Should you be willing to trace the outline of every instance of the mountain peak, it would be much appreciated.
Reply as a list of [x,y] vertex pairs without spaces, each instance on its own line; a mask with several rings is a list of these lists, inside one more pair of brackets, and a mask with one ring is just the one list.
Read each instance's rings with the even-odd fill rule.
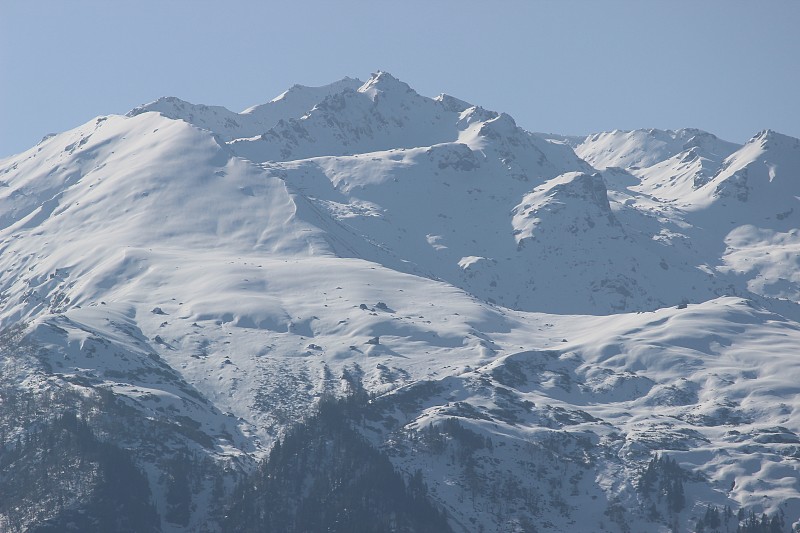
[[486,121],[481,128],[480,133],[482,135],[491,138],[497,138],[503,136],[510,136],[515,134],[518,128],[513,118],[509,115],[505,113],[500,113],[500,114],[487,120]]
[[358,92],[366,94],[374,100],[379,93],[402,92],[414,92],[409,85],[396,78],[389,73],[384,71],[379,71],[372,74],[371,78],[358,89]]
[[780,146],[795,147],[800,147],[800,139],[786,135],[780,133],[770,129],[766,129],[759,132],[751,138],[748,144],[755,143],[759,143],[763,148],[768,148]]
[[162,96],[153,101],[136,107],[130,110],[125,116],[133,117],[149,111],[155,111],[160,112],[164,115],[166,110],[182,110],[188,107],[194,107],[195,105],[174,96]]
[[725,141],[705,131],[695,128],[688,128],[676,130],[663,130],[651,128],[627,131],[616,130],[589,135],[583,142],[576,147],[576,153],[597,168],[617,167],[635,169],[646,168],[663,162],[695,147],[699,148],[701,156],[716,161],[720,161],[739,148],[739,145]]

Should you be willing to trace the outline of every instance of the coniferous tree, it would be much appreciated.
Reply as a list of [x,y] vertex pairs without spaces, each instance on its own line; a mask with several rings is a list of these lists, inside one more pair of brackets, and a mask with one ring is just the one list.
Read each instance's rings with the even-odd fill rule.
[[290,430],[280,443],[276,444],[254,478],[247,479],[236,489],[223,524],[224,530],[250,532],[295,531],[341,533],[356,531],[367,533],[393,532],[445,532],[450,530],[444,515],[429,503],[421,472],[414,473],[407,482],[395,471],[387,457],[371,446],[351,425],[351,421],[364,415],[365,400],[351,397],[343,400],[326,399],[321,402],[317,414]]

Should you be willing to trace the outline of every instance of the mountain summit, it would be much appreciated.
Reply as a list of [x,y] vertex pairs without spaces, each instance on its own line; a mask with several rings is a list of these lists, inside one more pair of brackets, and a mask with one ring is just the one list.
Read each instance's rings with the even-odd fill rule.
[[372,523],[378,531],[788,531],[800,518],[800,363],[796,357],[800,340],[800,140],[766,130],[741,146],[696,129],[601,132],[582,138],[530,133],[509,116],[445,94],[428,98],[382,70],[364,82],[350,77],[321,87],[294,86],[276,98],[241,112],[164,97],[121,116],[100,116],[0,163],[0,531],[353,531]]

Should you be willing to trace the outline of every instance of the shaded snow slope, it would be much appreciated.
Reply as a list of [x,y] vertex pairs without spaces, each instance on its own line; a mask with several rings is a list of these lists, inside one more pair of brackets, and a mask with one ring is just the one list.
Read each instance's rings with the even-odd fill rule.
[[[798,236],[800,141],[766,130],[740,148],[699,130],[614,132],[577,139],[526,132],[509,117],[447,95],[429,99],[383,71],[363,83],[349,78],[322,88],[294,87],[273,101],[240,114],[165,98],[121,116],[102,117],[45,140],[25,153],[0,161],[0,383],[23,389],[57,412],[50,399],[59,390],[94,399],[128,421],[118,439],[147,475],[164,531],[217,531],[222,510],[214,507],[292,425],[308,414],[320,398],[365,388],[373,400],[357,427],[405,476],[419,472],[456,531],[621,531],[690,530],[710,505],[778,515],[791,522],[800,518],[800,404]],[[170,460],[188,457],[196,475],[188,489],[191,513],[184,523],[166,517],[175,497]],[[685,492],[685,507],[667,503],[664,492],[648,492],[642,476],[656,455],[678,461],[660,475]],[[31,429],[20,424],[2,428],[11,443]],[[94,406],[87,416],[102,434],[109,431]],[[0,527],[12,519],[0,510]]]
[[[654,213],[665,218],[659,235],[673,242],[680,241],[705,252],[694,256],[698,266],[705,271],[710,269],[729,278],[721,283],[766,296],[797,300],[798,286],[794,274],[793,233],[800,225],[799,213],[800,183],[796,175],[800,164],[800,140],[768,130],[758,133],[741,148],[694,129],[669,132],[649,131],[615,132],[591,136],[575,150],[599,167],[610,164],[619,164],[627,168],[605,167],[602,172],[614,199],[645,214]],[[769,251],[764,248],[764,242],[770,242]]]
[[[610,515],[578,501],[605,492],[614,494],[621,504],[623,520],[606,528],[662,530],[647,521],[648,508],[666,512],[660,503],[622,481],[630,464],[650,457],[657,450],[674,458],[696,476],[685,480],[690,502],[702,493],[703,503],[691,503],[687,514],[702,513],[708,504],[722,508],[734,501],[753,505],[758,500],[773,513],[797,517],[797,407],[789,400],[797,395],[796,364],[783,376],[787,360],[782,355],[800,340],[799,325],[739,299],[717,299],[681,310],[666,309],[651,313],[605,317],[566,317],[558,324],[538,324],[566,340],[552,344],[538,334],[530,338],[533,342],[510,351],[486,366],[468,368],[456,375],[393,391],[385,402],[402,428],[391,436],[410,430],[422,433],[418,440],[395,442],[386,434],[384,445],[406,469],[421,464],[438,474],[432,477],[432,488],[452,510],[464,511],[447,479],[478,485],[464,518],[493,531],[498,525],[486,509],[500,509],[494,516],[505,516],[507,525],[524,518],[525,500],[552,502],[537,513],[557,525],[559,514],[572,517],[571,525],[581,530],[596,530]],[[431,429],[453,418],[478,436],[491,435],[494,449],[474,444],[471,453],[477,475],[465,474],[425,438]],[[501,502],[492,495],[510,481],[497,471],[511,472],[517,490]],[[601,457],[589,479],[580,465]],[[775,347],[775,352],[765,353],[762,342]]]

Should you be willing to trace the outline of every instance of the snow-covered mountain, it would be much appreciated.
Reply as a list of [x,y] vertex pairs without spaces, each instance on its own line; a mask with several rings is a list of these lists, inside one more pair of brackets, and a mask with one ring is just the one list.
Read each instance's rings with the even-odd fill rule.
[[237,114],[223,107],[217,106],[196,105],[173,97],[165,97],[131,110],[126,116],[132,117],[147,112],[157,112],[169,117],[182,120],[212,132],[227,141],[258,136],[276,126],[279,122],[301,117],[328,96],[339,94],[347,89],[355,90],[363,84],[360,80],[346,77],[341,80],[322,87],[311,87],[296,85],[265,104],[253,106]]
[[[788,529],[800,516],[800,261],[800,140],[765,130],[741,147],[699,130],[611,132],[578,138],[529,133],[509,117],[443,94],[429,99],[384,71],[363,82],[348,78],[320,88],[295,86],[274,100],[239,113],[165,97],[120,116],[100,117],[0,162],[0,465],[0,529],[11,531],[102,530],[210,531],[322,527],[299,521],[305,505],[338,513],[326,526],[347,529],[358,514],[343,515],[341,499],[313,500],[315,493],[338,494],[372,474],[335,462],[368,445],[372,463],[406,480],[384,500],[375,495],[366,511],[393,517],[395,530],[420,530],[420,515],[439,525],[438,511],[453,531],[736,531],[737,525]],[[126,464],[125,484],[141,488],[136,500],[113,488],[112,467]],[[327,468],[356,478],[333,481],[314,477]],[[326,421],[333,411],[354,433],[342,433]],[[293,503],[279,513],[272,506],[283,498]]]

